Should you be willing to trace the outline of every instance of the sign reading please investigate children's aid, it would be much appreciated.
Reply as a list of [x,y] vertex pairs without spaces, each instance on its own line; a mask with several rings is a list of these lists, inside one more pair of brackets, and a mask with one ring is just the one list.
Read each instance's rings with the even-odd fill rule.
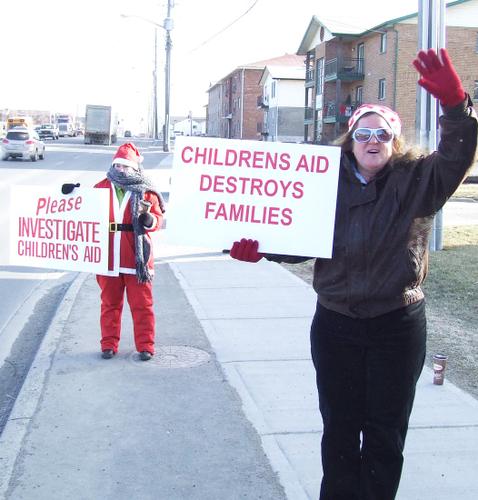
[[53,188],[46,186],[12,186],[10,202],[10,264],[14,265],[88,272],[102,274],[108,270],[108,242],[109,194],[105,189],[78,188],[68,195],[61,194],[59,186]]
[[260,252],[331,258],[340,157],[340,147],[255,141],[246,141],[211,138],[177,137],[175,147],[168,214],[167,231],[168,240],[177,244],[186,244],[218,249],[229,249],[234,241],[244,238],[258,239]]

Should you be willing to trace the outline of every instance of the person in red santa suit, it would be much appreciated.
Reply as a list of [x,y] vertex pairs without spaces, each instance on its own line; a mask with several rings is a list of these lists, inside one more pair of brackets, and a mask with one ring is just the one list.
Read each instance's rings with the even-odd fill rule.
[[109,189],[110,208],[109,213],[109,253],[108,274],[96,276],[101,290],[101,314],[100,318],[102,358],[111,359],[117,352],[120,339],[121,321],[125,290],[133,321],[135,345],[141,360],[148,361],[154,355],[155,325],[155,317],[153,309],[152,284],[154,264],[150,232],[159,230],[162,224],[164,209],[164,204],[161,196],[144,175],[142,167],[142,157],[134,144],[126,143],[118,148],[105,179],[96,184],[95,188]]

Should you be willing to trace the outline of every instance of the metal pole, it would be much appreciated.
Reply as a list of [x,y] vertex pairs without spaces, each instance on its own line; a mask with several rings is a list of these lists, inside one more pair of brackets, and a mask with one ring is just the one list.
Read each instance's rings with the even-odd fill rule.
[[[437,7],[437,12],[438,18],[436,21],[437,48],[445,47],[445,35],[446,31],[445,14],[445,0],[439,0],[439,4]],[[436,215],[434,223],[435,223],[435,250],[443,250],[443,208]],[[436,149],[439,139],[439,128],[438,124],[439,108],[438,100],[435,105],[437,120],[436,118],[435,139]]]
[[166,52],[165,73],[165,115],[163,137],[163,151],[168,152],[170,151],[170,83],[171,61],[171,51],[172,43],[170,33],[172,28],[171,9],[173,5],[173,0],[168,0],[167,17],[164,23],[164,28],[166,31],[166,44],[165,48]]
[[153,138],[158,141],[158,107],[157,84],[157,42],[158,30],[155,26],[154,35],[154,58],[153,81]]
[[[439,48],[444,46],[445,32],[445,4],[444,0],[419,0],[419,42],[418,46],[419,50],[426,50],[433,47],[437,52]],[[438,120],[439,112],[439,104],[436,98],[427,93],[421,86],[418,93],[418,108],[417,117],[419,134],[418,135],[420,146],[430,152],[436,150],[438,142],[439,132]],[[435,215],[429,246],[430,250],[442,250],[442,236],[443,218],[442,209]]]

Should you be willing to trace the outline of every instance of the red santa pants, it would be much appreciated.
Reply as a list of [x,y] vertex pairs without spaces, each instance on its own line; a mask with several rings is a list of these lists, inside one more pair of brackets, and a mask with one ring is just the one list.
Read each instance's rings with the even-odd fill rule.
[[138,352],[147,351],[154,355],[155,321],[153,308],[152,283],[138,283],[136,275],[128,274],[121,274],[117,277],[97,275],[97,281],[101,290],[101,314],[100,318],[101,334],[101,350],[112,349],[116,353],[119,345],[121,329],[121,320],[125,289],[133,320],[135,345]]

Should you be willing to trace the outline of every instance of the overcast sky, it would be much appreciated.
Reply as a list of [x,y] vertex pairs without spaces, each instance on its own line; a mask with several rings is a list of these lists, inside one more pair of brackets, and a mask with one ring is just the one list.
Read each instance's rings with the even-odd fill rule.
[[[120,14],[138,15],[162,24],[166,13],[166,0],[74,0],[22,0],[21,2],[7,1],[2,6],[2,27],[0,97],[0,109],[46,109],[83,114],[86,103],[115,105],[124,119],[134,121],[145,115],[151,102],[154,53],[154,26],[135,18],[122,18]],[[176,0],[172,13],[174,28],[171,34],[173,42],[171,72],[171,116],[186,115],[191,110],[194,116],[204,116],[208,87],[240,65],[296,52],[312,16],[316,15],[322,22],[339,21],[351,26],[372,27],[383,21],[418,11],[418,0],[383,1],[373,0]],[[160,116],[164,107],[164,29],[158,31],[158,91]]]

